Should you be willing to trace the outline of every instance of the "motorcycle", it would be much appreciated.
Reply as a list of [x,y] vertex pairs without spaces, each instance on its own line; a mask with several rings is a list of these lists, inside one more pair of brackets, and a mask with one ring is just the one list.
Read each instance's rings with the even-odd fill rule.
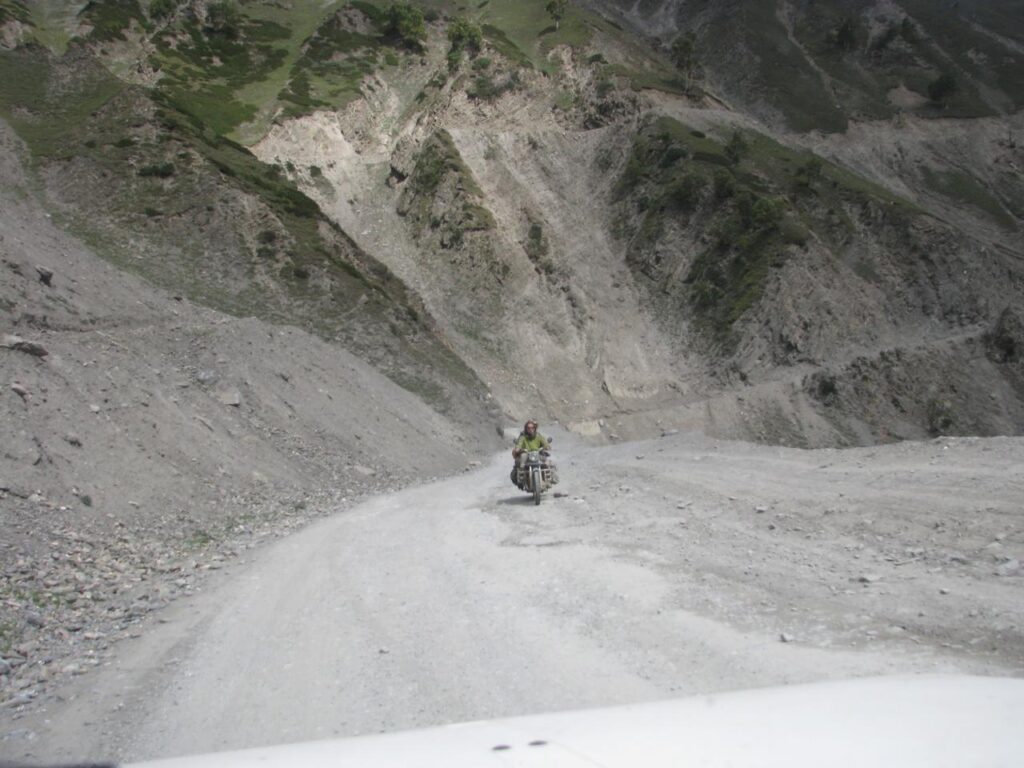
[[539,505],[542,493],[548,490],[553,484],[553,475],[551,466],[546,462],[551,453],[545,450],[538,451],[528,451],[526,460],[523,465],[517,467],[517,484],[520,489],[532,494],[535,505]]

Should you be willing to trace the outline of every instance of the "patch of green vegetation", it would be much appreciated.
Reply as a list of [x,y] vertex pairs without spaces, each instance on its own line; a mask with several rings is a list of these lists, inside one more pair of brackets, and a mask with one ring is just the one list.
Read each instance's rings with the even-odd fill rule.
[[571,91],[565,90],[556,92],[554,99],[554,107],[564,112],[569,112],[575,107],[576,101],[575,95]]
[[367,2],[364,0],[351,0],[348,4],[353,8],[357,9],[367,17],[373,25],[379,29],[383,28],[387,22],[387,17],[385,11],[381,8],[377,6],[382,3]]
[[932,436],[939,436],[952,433],[955,423],[955,409],[950,400],[934,397],[926,403],[925,414],[928,430]]
[[917,211],[912,205],[883,189],[821,158],[789,149],[765,136],[749,131],[734,131],[725,141],[715,140],[670,118],[659,118],[639,132],[614,192],[626,212],[618,224],[619,234],[630,239],[628,258],[632,268],[652,281],[677,280],[674,266],[661,273],[658,244],[673,221],[692,222],[705,233],[701,240],[709,244],[696,256],[684,278],[689,304],[700,327],[719,343],[731,343],[733,324],[758,302],[772,273],[784,264],[792,248],[805,246],[812,237],[840,248],[853,232],[852,219],[835,214],[877,205],[897,217]]
[[535,263],[540,263],[548,254],[550,249],[549,244],[544,234],[542,225],[538,222],[532,220],[528,229],[527,237],[524,249],[529,259]]
[[283,103],[285,114],[298,115],[323,107],[341,107],[359,94],[360,79],[375,69],[384,46],[386,15],[371,3],[351,3],[379,26],[377,33],[363,35],[346,29],[337,11],[344,4],[337,0],[322,3],[212,3],[207,14],[187,13],[172,14],[156,36],[157,51],[150,61],[163,74],[159,88],[220,133],[245,141],[257,139]]
[[76,152],[75,142],[80,138],[81,127],[93,113],[123,90],[125,86],[82,51],[69,51],[67,55],[73,63],[61,77],[57,77],[48,52],[38,47],[24,47],[9,51],[0,51],[0,113],[12,126],[36,156],[53,156],[72,157]]
[[[284,52],[282,65],[268,73],[266,77],[243,86],[237,90],[236,96],[239,100],[257,107],[258,111],[254,118],[240,126],[231,133],[231,137],[247,144],[261,137],[281,107],[280,93],[288,89],[296,61],[304,54],[306,42],[315,34],[318,27],[333,15],[344,3],[339,0],[331,0],[323,3],[263,3],[246,5],[247,12],[291,30],[291,36],[274,44]],[[334,103],[340,106],[348,102],[351,96],[343,91]],[[314,76],[312,83],[315,95],[319,84]],[[292,108],[291,104],[285,103],[285,108]],[[325,90],[329,97],[331,91]]]
[[441,182],[448,173],[454,173],[459,177],[460,185],[470,195],[477,198],[483,198],[482,192],[462,158],[450,134],[445,129],[435,133],[423,146],[418,156],[413,173],[410,179],[413,189],[417,195],[432,197],[436,192]]
[[964,203],[984,213],[990,218],[1008,230],[1014,231],[1018,229],[1017,222],[996,197],[969,175],[959,170],[935,170],[924,168],[924,178],[929,187],[940,194],[959,203]]
[[289,49],[280,43],[290,40],[291,34],[288,28],[272,20],[243,16],[233,5],[221,3],[211,6],[205,22],[190,14],[157,36],[158,62],[164,74],[159,87],[184,109],[197,116],[219,133],[226,135],[255,116],[260,105],[238,97],[245,86],[270,80],[273,72],[284,67]]
[[[918,45],[935,73],[945,71],[951,58],[957,67],[979,81],[1009,97],[1011,109],[1020,109],[1024,104],[1024,79],[1019,75],[1024,69],[1024,56],[1018,46],[1007,45],[999,39],[1020,40],[1024,35],[1024,17],[1016,3],[978,3],[963,7],[944,8],[926,0],[907,0],[903,6],[930,40]],[[944,113],[956,116],[991,114],[992,110],[980,97],[976,88],[967,85],[951,102]]]
[[174,14],[178,9],[182,0],[151,0],[148,10],[150,17],[154,19],[164,19]]
[[[618,197],[635,199],[642,215],[633,248],[646,254],[663,233],[669,218],[694,215],[712,193],[716,200],[707,224],[714,243],[695,259],[686,277],[694,310],[702,325],[721,341],[728,337],[732,324],[758,300],[771,267],[781,265],[785,257],[785,243],[780,230],[786,207],[778,198],[763,196],[753,174],[738,167],[738,141],[723,144],[695,134],[680,123],[665,117],[639,135],[616,190]],[[650,278],[656,273],[656,266],[640,259],[635,266]]]
[[660,182],[656,186],[669,185],[674,179],[674,169],[679,165],[677,161],[690,157],[699,165],[729,165],[724,145],[706,136],[697,136],[676,120],[662,117],[635,137],[632,151],[622,174],[616,184],[615,193],[620,198],[633,191],[642,183],[652,181]]
[[385,51],[396,64],[397,58],[392,50],[384,44],[389,18],[364,2],[354,5],[379,28],[375,36],[351,30],[341,12],[332,14],[319,25],[305,43],[303,51],[292,67],[288,87],[281,92],[280,99],[288,104],[286,115],[299,115],[318,108],[339,107],[360,96],[362,80],[377,69],[380,52]]
[[703,198],[707,183],[706,177],[698,172],[689,171],[674,180],[669,186],[667,190],[668,199],[678,208],[685,211],[693,210]]
[[[1024,95],[1019,78],[1001,78],[995,69],[1015,60],[1017,68],[1024,64],[1024,57],[1001,45],[972,24],[955,9],[938,9],[932,4],[911,2],[902,7],[913,15],[884,21],[879,32],[877,19],[869,27],[868,16],[834,4],[813,4],[805,7],[795,28],[796,37],[815,63],[828,74],[838,103],[845,114],[863,119],[880,119],[891,115],[897,110],[887,99],[892,88],[904,86],[918,93],[929,95],[930,103],[916,110],[924,115],[982,116],[994,113],[977,86],[977,82],[985,83],[994,94],[998,89],[1010,94]],[[970,77],[953,76],[951,66],[959,72],[970,73]]]
[[174,165],[170,162],[163,162],[161,163],[156,163],[143,166],[137,172],[140,177],[148,177],[167,178],[174,175]]
[[0,653],[6,654],[11,650],[14,643],[20,636],[17,630],[17,625],[13,622],[5,621],[0,623]]
[[487,233],[497,226],[492,212],[482,205],[483,194],[447,132],[440,131],[429,138],[421,148],[399,203],[399,211],[409,222],[414,236],[426,251],[433,252],[437,249],[462,252],[459,257],[483,279],[485,275],[491,287],[496,288],[507,271],[503,262],[495,258],[492,239]]
[[532,69],[534,65],[529,56],[514,42],[508,36],[505,31],[491,24],[483,24],[482,31],[488,45],[508,60],[523,68]]
[[457,71],[464,56],[475,57],[481,52],[483,44],[483,32],[477,23],[462,15],[452,18],[448,25],[447,34],[450,46],[447,56],[448,68],[451,72]]
[[734,50],[749,50],[752,56],[751,66],[738,73],[736,86],[758,91],[762,100],[782,111],[788,124],[797,131],[817,129],[827,132],[843,131],[847,124],[846,117],[824,85],[820,77],[798,47],[791,40],[787,31],[777,16],[774,3],[744,2],[728,14],[720,14],[696,41],[696,54],[699,60],[714,60],[733,55]]
[[[896,83],[879,76],[879,66],[883,57],[878,48],[868,53],[868,28],[862,17],[836,5],[807,6],[795,28],[794,35],[816,65],[826,72],[834,84],[833,99],[843,114],[863,119],[881,119],[891,116],[895,110],[887,99],[888,90]],[[897,33],[895,29],[889,33],[894,40]],[[896,47],[891,39],[886,47]],[[819,78],[818,89],[825,89]]]
[[0,25],[15,21],[25,24],[31,24],[31,15],[25,3],[20,0],[0,0]]
[[514,72],[498,82],[490,73],[480,73],[473,78],[470,86],[467,90],[467,94],[470,98],[485,101],[495,101],[504,94],[515,89],[519,83],[518,74]]
[[216,538],[204,529],[196,529],[191,532],[186,540],[186,544],[193,549],[200,549],[205,547],[214,542]]
[[[842,167],[808,152],[795,151],[762,134],[751,132],[742,132],[748,148],[737,170],[742,174],[746,172],[769,180],[769,188],[776,188],[781,191],[787,188],[800,188],[810,192],[817,201],[832,206],[839,205],[845,200],[861,201],[866,200],[876,200],[899,208],[908,213],[920,211],[911,202],[868,180]],[[748,177],[752,184],[758,184],[757,178]]]
[[407,2],[397,2],[390,5],[386,11],[384,31],[387,37],[399,44],[418,52],[423,50],[423,43],[426,39],[425,19],[422,10]]
[[557,46],[564,45],[580,50],[586,48],[592,40],[593,30],[590,17],[579,9],[569,6],[562,21],[553,27],[549,25],[540,31],[541,43],[541,50],[545,55]]
[[90,0],[79,14],[79,18],[91,27],[86,39],[103,42],[126,39],[126,33],[133,22],[143,29],[147,24],[147,20],[137,0]]
[[237,127],[254,118],[257,112],[257,107],[234,99],[234,92],[230,87],[219,85],[207,86],[199,90],[193,91],[186,87],[178,87],[168,84],[167,92],[183,110],[203,118],[210,127],[219,134],[228,135]]
[[771,269],[783,266],[786,256],[781,228],[786,206],[779,198],[759,197],[745,189],[737,193],[727,206],[714,231],[714,245],[701,253],[693,263],[685,280],[693,286],[692,301],[699,318],[717,335],[727,334],[733,325],[760,297]]
[[477,18],[489,43],[503,55],[520,66],[528,66],[551,73],[557,68],[547,59],[547,55],[555,46],[566,45],[580,49],[584,48],[592,38],[592,28],[588,21],[595,18],[583,10],[572,7],[568,7],[556,30],[547,8],[548,0],[492,0],[486,7],[478,9],[479,14]]
[[28,19],[22,17],[18,19],[23,26],[23,40],[29,44],[37,44],[59,55],[66,51],[72,39],[72,30],[79,28],[77,14],[84,3],[69,3],[52,0],[48,2],[35,2],[16,0],[0,0],[0,6],[5,6],[19,16],[22,8],[28,11]]

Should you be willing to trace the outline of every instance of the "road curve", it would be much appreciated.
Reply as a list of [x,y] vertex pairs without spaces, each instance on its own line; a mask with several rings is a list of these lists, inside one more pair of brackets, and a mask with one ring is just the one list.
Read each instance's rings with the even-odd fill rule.
[[[785,556],[772,556],[779,529],[733,525],[729,517],[737,475],[724,465],[739,460],[760,494],[789,476],[816,499],[834,484],[816,455],[730,445],[764,462],[763,477],[750,459],[715,455],[715,445],[683,440],[657,467],[626,446],[607,454],[575,445],[562,469],[564,495],[546,497],[540,508],[508,484],[506,454],[469,473],[372,499],[254,552],[250,561],[234,565],[206,592],[173,604],[135,640],[120,645],[115,662],[90,674],[37,727],[41,737],[30,754],[38,759],[110,759],[134,761],[335,737],[372,734],[445,723],[657,700],[699,693],[824,679],[929,671],[999,671],[997,664],[979,660],[970,667],[909,643],[840,648],[848,603],[872,610],[866,587],[833,597],[836,617],[828,627],[806,624],[807,642],[780,641],[775,613],[757,623],[724,622],[689,607],[707,590],[696,556],[718,558],[739,575],[736,583],[713,582],[738,594],[714,593],[723,606],[757,604],[764,592],[742,572],[746,562],[796,577]],[[832,591],[816,578],[786,597],[796,608]],[[815,549],[824,563],[847,563],[845,551],[825,542]],[[695,500],[682,530],[676,500],[681,488]],[[632,489],[613,479],[613,467],[638,480]],[[856,469],[865,455],[831,456]],[[810,542],[802,526],[791,534],[795,547]],[[1011,492],[999,486],[992,492],[998,501]]]

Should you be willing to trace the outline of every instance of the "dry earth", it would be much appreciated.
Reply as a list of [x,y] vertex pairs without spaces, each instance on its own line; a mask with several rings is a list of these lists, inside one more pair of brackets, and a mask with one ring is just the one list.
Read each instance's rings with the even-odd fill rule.
[[[66,234],[36,202],[36,189],[22,169],[22,150],[4,128],[0,134],[0,334],[0,684],[3,715],[41,695],[52,686],[108,659],[115,639],[134,632],[140,618],[197,589],[205,574],[256,543],[374,492],[465,468],[473,455],[498,443],[460,430],[355,356],[302,330],[222,315],[166,294],[108,265],[83,243]],[[40,280],[39,266],[52,273],[48,284]]]
[[506,454],[470,473],[374,498],[237,561],[196,594],[149,618],[99,666],[31,707],[6,709],[0,755],[12,759],[135,759],[400,729],[454,721],[657,699],[704,692],[854,676],[942,671],[1018,676],[1024,671],[1024,620],[1021,561],[1024,554],[1024,441],[1016,438],[946,439],[865,449],[801,451],[710,440],[695,434],[675,434],[645,442],[591,448],[558,433],[563,482],[538,508],[509,486]]

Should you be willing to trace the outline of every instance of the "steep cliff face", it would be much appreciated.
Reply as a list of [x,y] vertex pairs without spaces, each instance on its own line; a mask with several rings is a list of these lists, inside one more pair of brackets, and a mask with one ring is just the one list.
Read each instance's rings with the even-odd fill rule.
[[[862,124],[845,135],[772,136],[768,127],[735,112],[695,107],[691,98],[624,91],[593,54],[561,55],[559,72],[546,78],[523,76],[517,88],[488,101],[470,96],[466,78],[454,77],[428,96],[399,138],[378,131],[377,140],[393,147],[386,185],[382,168],[369,184],[362,218],[351,213],[351,227],[405,279],[417,285],[463,355],[513,410],[537,406],[582,428],[628,433],[676,423],[709,425],[722,432],[811,444],[922,436],[942,431],[1013,431],[1020,427],[1019,391],[1008,368],[975,366],[980,340],[1021,291],[1015,164],[1017,149],[998,134],[1017,120],[905,122],[904,126]],[[819,395],[815,382],[853,380],[852,363],[872,382]],[[364,178],[358,153],[339,155],[336,178]],[[943,374],[952,366],[977,373],[975,385],[948,387]],[[961,165],[975,167],[964,184],[935,184]],[[562,93],[575,94],[570,109],[538,110]],[[981,125],[986,141],[964,142],[960,132]],[[276,151],[302,151],[298,144],[275,143]],[[934,417],[941,405],[957,417]]]
[[[670,394],[678,379],[676,364],[642,307],[619,248],[606,229],[606,198],[613,180],[607,169],[622,161],[624,135],[615,122],[638,115],[637,95],[612,85],[596,95],[603,65],[561,50],[562,69],[550,76],[515,68],[515,62],[490,48],[483,57],[494,81],[510,83],[509,70],[517,72],[514,86],[487,100],[476,95],[477,70],[423,79],[424,87],[408,104],[390,108],[393,114],[411,110],[405,121],[382,131],[379,111],[356,111],[343,131],[359,145],[322,138],[339,124],[321,115],[311,115],[276,127],[254,149],[262,157],[301,166],[314,162],[324,167],[324,176],[341,194],[313,188],[309,192],[369,252],[379,254],[394,272],[418,290],[459,351],[511,411],[545,413],[593,430],[597,418],[630,403]],[[375,103],[401,105],[402,91],[385,80],[375,86]],[[552,104],[565,96],[564,109],[552,110]],[[609,120],[608,128],[582,129]]]

